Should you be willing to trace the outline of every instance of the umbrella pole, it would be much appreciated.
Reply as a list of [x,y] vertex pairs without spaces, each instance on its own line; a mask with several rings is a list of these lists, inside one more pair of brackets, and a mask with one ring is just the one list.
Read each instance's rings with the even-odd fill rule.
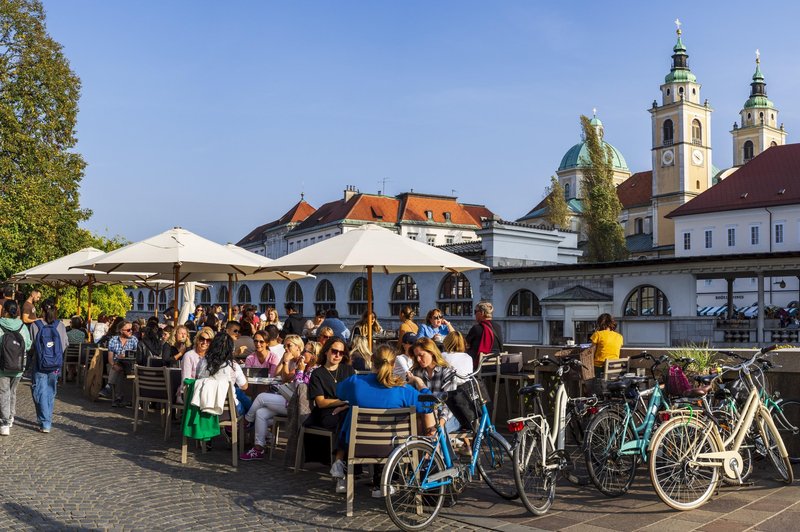
[[91,323],[91,312],[92,290],[93,284],[91,279],[87,286],[87,328]]
[[367,315],[367,328],[368,344],[370,352],[372,352],[373,345],[372,322],[373,303],[372,298],[372,274],[373,266],[367,266]]
[[179,276],[180,272],[180,264],[175,264],[173,268],[174,270],[174,286],[173,309],[173,326],[177,327],[178,323],[177,322],[179,316],[178,301]]
[[232,321],[232,301],[233,279],[233,274],[229,273],[228,276],[228,299],[227,303],[228,309],[227,313],[228,317],[228,321]]
[[77,307],[76,314],[77,316],[81,316],[81,287],[80,285],[76,285],[76,309]]
[[159,303],[159,295],[160,291],[158,287],[155,288],[155,292],[154,301],[155,301],[154,308],[154,315],[157,319],[159,311],[158,307]]

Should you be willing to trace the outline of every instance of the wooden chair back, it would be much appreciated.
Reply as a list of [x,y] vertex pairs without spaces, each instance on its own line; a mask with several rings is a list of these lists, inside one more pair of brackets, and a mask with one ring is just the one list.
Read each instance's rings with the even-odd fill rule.
[[170,403],[168,377],[163,367],[155,368],[137,365],[134,365],[134,387],[135,397],[139,400],[146,400],[150,402],[163,403]]
[[622,375],[628,372],[628,368],[629,362],[627,358],[622,359],[605,360],[604,367],[604,380],[616,380]]

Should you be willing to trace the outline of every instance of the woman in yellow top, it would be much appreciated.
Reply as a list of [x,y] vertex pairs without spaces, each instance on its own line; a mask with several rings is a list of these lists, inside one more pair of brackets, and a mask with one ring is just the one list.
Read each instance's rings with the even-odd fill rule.
[[613,317],[607,313],[603,313],[598,317],[596,325],[596,330],[589,339],[594,346],[594,364],[596,376],[601,377],[603,373],[606,360],[614,360],[619,359],[621,349],[623,342],[623,336],[616,332],[617,324]]

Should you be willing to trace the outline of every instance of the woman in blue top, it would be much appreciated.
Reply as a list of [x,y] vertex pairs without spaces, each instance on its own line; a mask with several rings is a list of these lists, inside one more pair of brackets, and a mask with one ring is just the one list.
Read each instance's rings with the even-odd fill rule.
[[[430,393],[427,389],[423,388],[419,391],[410,385],[401,377],[397,376],[393,373],[397,351],[386,343],[376,349],[372,356],[372,365],[374,373],[366,375],[355,375],[348,378],[337,385],[337,396],[340,400],[348,402],[350,406],[386,409],[415,406],[421,415],[426,433],[433,433],[435,429],[435,421],[432,413],[417,402],[420,393]],[[373,497],[381,498],[380,483],[382,467],[375,466],[373,476]],[[350,412],[348,412],[342,433],[344,443],[349,442]]]
[[426,320],[425,324],[420,325],[417,336],[421,338],[430,338],[437,342],[441,343],[444,337],[454,330],[453,326],[445,319],[441,310],[437,308],[429,311],[426,316]]

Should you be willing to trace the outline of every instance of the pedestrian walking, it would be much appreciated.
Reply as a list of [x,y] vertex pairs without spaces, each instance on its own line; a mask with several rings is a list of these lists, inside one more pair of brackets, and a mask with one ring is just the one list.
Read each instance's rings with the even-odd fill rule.
[[63,323],[57,319],[57,310],[54,303],[46,300],[42,308],[43,317],[32,324],[31,331],[33,346],[34,360],[32,366],[33,372],[31,389],[41,433],[49,433],[52,425],[53,406],[57,390],[57,383],[59,372],[63,364],[63,354],[68,345],[68,338],[66,329]]
[[13,425],[16,405],[16,391],[23,372],[25,354],[31,347],[32,343],[28,329],[19,317],[20,313],[18,303],[12,299],[6,299],[0,312],[0,365],[0,436],[8,436]]

